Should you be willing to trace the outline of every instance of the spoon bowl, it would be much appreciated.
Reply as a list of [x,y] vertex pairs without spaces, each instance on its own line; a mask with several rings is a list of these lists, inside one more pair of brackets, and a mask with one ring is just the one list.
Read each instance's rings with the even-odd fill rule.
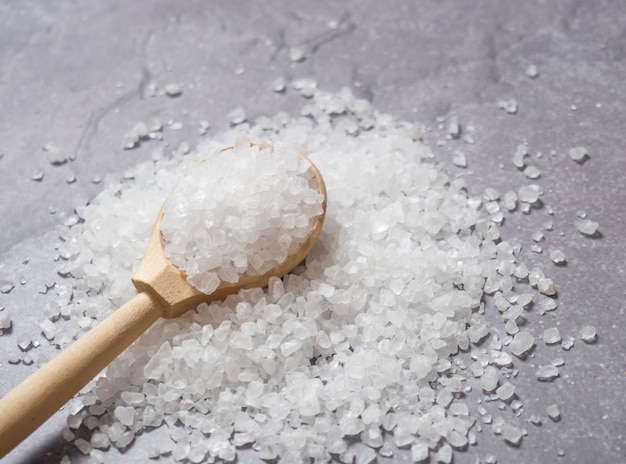
[[[318,193],[323,195],[322,213],[314,219],[310,232],[301,245],[294,253],[262,275],[248,275],[233,283],[222,281],[216,290],[210,294],[204,294],[188,283],[185,272],[173,265],[166,256],[160,226],[163,214],[162,209],[158,214],[150,237],[146,253],[131,280],[139,293],[58,355],[27,378],[0,399],[0,458],[7,454],[60,408],[158,319],[177,317],[202,303],[221,300],[241,289],[266,286],[270,277],[281,277],[295,268],[306,256],[313,246],[322,228],[326,210],[326,191],[323,179],[317,168],[311,163],[311,169]],[[221,150],[229,150],[234,146],[228,146]],[[306,159],[304,155],[297,153],[301,158]]]

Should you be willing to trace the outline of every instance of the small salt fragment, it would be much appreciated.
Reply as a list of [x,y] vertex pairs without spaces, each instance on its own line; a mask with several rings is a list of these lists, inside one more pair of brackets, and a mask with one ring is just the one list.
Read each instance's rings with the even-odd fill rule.
[[21,350],[25,352],[31,349],[32,347],[32,339],[26,334],[22,334],[17,337],[17,344],[20,349]]
[[71,460],[69,456],[68,455],[64,455],[59,462],[59,464],[71,464]]
[[526,144],[519,144],[517,147],[512,159],[514,165],[519,169],[523,169],[525,166],[525,158],[528,154],[528,148]]
[[569,351],[574,345],[574,341],[572,337],[565,339],[561,344],[561,346],[564,350]]
[[536,203],[538,201],[541,194],[541,190],[539,186],[532,184],[533,185],[525,186],[521,187],[518,191],[518,197],[520,201],[525,203],[532,204]]
[[512,354],[518,357],[523,357],[531,350],[534,345],[534,338],[529,332],[525,331],[521,331],[515,335],[512,342],[509,344],[509,348]]
[[542,231],[537,231],[533,233],[531,238],[532,238],[533,241],[538,242],[543,241],[545,237]]
[[33,172],[31,176],[31,179],[35,181],[40,181],[44,178],[44,174],[43,170],[38,169]]
[[10,353],[6,358],[8,363],[13,364],[17,364],[21,362],[21,356],[15,353]]
[[126,133],[128,134],[125,134],[122,140],[122,148],[125,150],[129,150],[134,148],[138,146],[140,141],[140,137],[135,134],[131,133]]
[[547,296],[552,296],[556,295],[556,291],[553,280],[548,278],[543,278],[541,279],[540,279],[537,285],[537,290],[538,288],[539,292]]
[[519,446],[522,440],[522,433],[521,429],[512,425],[508,424],[504,424],[502,427],[502,436],[505,442],[514,446]]
[[588,152],[586,148],[579,146],[573,148],[569,150],[569,155],[572,160],[580,164],[584,163],[588,157]]
[[0,333],[1,335],[3,330],[5,330],[10,329],[12,324],[10,316],[9,311],[5,310],[1,310],[3,311],[0,311]]
[[542,424],[541,419],[539,416],[535,415],[531,415],[528,420],[528,422],[534,425],[538,426]]
[[75,439],[74,444],[84,455],[88,455],[92,449],[92,447],[89,442],[88,442],[84,439],[80,438],[76,440]]
[[182,89],[179,85],[174,83],[170,83],[164,88],[164,92],[166,96],[173,97],[177,97],[181,95],[182,93]]
[[582,234],[586,236],[594,236],[597,232],[600,223],[592,221],[588,219],[583,219],[576,222],[576,227],[578,231]]
[[590,325],[586,325],[581,328],[581,329],[579,333],[579,338],[584,342],[589,344],[595,342],[597,338],[597,332],[595,327]]
[[71,441],[75,438],[75,434],[72,432],[70,428],[66,427],[62,429],[62,436],[65,441]]
[[75,182],[76,180],[76,176],[74,172],[72,171],[70,171],[66,176],[66,183],[71,184]]
[[459,138],[461,132],[461,128],[458,117],[454,116],[450,119],[448,127],[448,133],[451,137],[455,139]]
[[532,64],[527,67],[525,72],[528,77],[532,79],[536,78],[539,74],[537,66],[533,64]]
[[543,337],[544,342],[549,345],[560,343],[562,339],[561,336],[559,329],[556,327],[552,327],[544,330]]
[[507,382],[502,385],[496,389],[496,394],[499,399],[506,402],[510,401],[513,397],[515,393],[515,386],[509,382]]
[[455,166],[463,168],[467,167],[467,161],[465,155],[461,152],[456,152],[453,156],[453,157],[452,161]]
[[498,384],[499,372],[495,367],[491,366],[487,366],[484,371],[480,378],[480,383],[483,390],[487,392],[491,392],[495,390]]
[[436,462],[442,464],[451,464],[453,457],[453,450],[451,446],[447,444],[443,444],[437,452],[435,456]]
[[102,181],[101,177],[98,176],[94,176],[92,179],[92,183],[97,184],[101,183]]
[[556,249],[557,250],[552,250],[549,255],[551,260],[556,264],[563,264],[566,262],[566,258],[564,253],[560,250]]
[[546,411],[547,415],[554,421],[556,422],[560,420],[561,416],[559,408],[557,404],[552,404],[548,406],[547,405]]
[[272,83],[271,88],[273,92],[280,93],[285,91],[286,89],[286,80],[282,77],[277,77]]
[[297,47],[291,47],[289,50],[289,59],[293,62],[297,62],[304,61],[306,57],[305,51],[304,48],[296,46]]
[[536,376],[538,380],[543,381],[551,381],[559,376],[558,367],[551,365],[547,365],[541,366],[536,370]]
[[517,198],[518,198],[516,193],[512,191],[509,191],[504,194],[503,201],[504,207],[509,211],[513,211],[516,209],[517,205]]
[[114,414],[117,420],[124,425],[129,426],[133,426],[135,419],[135,410],[133,407],[117,406],[114,411]]
[[246,117],[245,110],[240,106],[239,106],[230,111],[227,115],[227,118],[231,125],[237,125],[242,123],[246,121]]
[[484,462],[486,464],[497,464],[497,459],[495,455],[491,454],[487,454],[485,457]]
[[498,103],[498,107],[503,110],[509,114],[516,114],[518,110],[518,104],[516,100],[515,99],[511,99],[509,100],[500,100]]
[[541,173],[541,171],[537,168],[533,166],[528,166],[524,169],[524,173],[527,178],[532,179],[536,179],[540,177]]
[[411,455],[413,462],[419,463],[420,462],[426,461],[429,455],[429,449],[427,444],[423,442],[418,443],[411,446]]
[[0,280],[0,293],[6,294],[12,291],[13,290],[14,286],[13,282],[4,280]]

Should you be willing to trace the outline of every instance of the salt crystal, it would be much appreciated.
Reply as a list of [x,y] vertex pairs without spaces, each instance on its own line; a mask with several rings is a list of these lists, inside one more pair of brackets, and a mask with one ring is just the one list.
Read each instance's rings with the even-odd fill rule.
[[559,376],[558,367],[551,365],[547,365],[541,366],[536,370],[536,376],[538,380],[543,381],[551,381]]
[[0,311],[0,330],[5,330],[10,329],[12,324],[10,314],[8,310],[2,310],[4,311]]
[[179,84],[171,83],[165,86],[164,91],[165,95],[166,95],[170,97],[177,97],[181,95],[182,93],[182,89]]
[[451,464],[453,456],[453,451],[450,445],[444,443],[437,452],[435,456],[436,462],[442,464]]
[[81,438],[80,438],[75,441],[74,440],[74,444],[84,455],[88,455],[92,449],[92,447],[89,442]]
[[576,222],[576,227],[580,233],[586,236],[594,236],[597,232],[600,223],[592,221],[588,219],[583,219]]
[[516,114],[518,110],[518,104],[516,100],[515,99],[512,99],[508,100],[501,100],[497,103],[499,108],[504,110],[505,111],[509,114]]
[[524,168],[525,164],[525,158],[528,154],[528,148],[526,144],[521,144],[517,146],[512,159],[514,165],[519,169]]
[[481,388],[487,392],[491,392],[495,390],[497,386],[498,382],[499,374],[498,370],[492,366],[486,366],[485,370],[480,379]]
[[556,327],[552,327],[544,330],[543,339],[545,343],[549,345],[558,343],[562,340],[560,332],[558,328]]
[[550,253],[550,259],[556,264],[563,264],[567,261],[566,260],[564,253],[560,250],[556,249],[557,250],[552,250]]
[[120,421],[123,425],[130,426],[134,425],[135,417],[135,410],[133,407],[117,406],[114,412],[116,419]]
[[515,335],[512,342],[509,344],[509,348],[512,354],[519,357],[523,357],[533,348],[534,344],[534,338],[529,332],[525,331],[521,331]]
[[419,462],[426,461],[429,456],[429,449],[427,444],[423,442],[419,442],[411,446],[411,455],[413,462]]
[[241,107],[239,106],[230,111],[227,115],[227,118],[231,125],[237,125],[242,123],[246,121],[246,117],[245,110]]
[[279,77],[274,80],[271,86],[272,90],[273,91],[279,93],[284,92],[286,88],[286,82],[284,78],[283,77]]
[[43,170],[39,169],[36,169],[31,175],[31,179],[35,181],[40,181],[44,178],[44,174]]
[[586,148],[579,146],[573,148],[569,150],[569,155],[572,160],[578,163],[584,163],[588,157],[588,152]]
[[106,434],[102,432],[97,431],[92,434],[90,442],[91,446],[98,449],[106,449],[110,447],[110,442],[109,438]]
[[590,325],[586,325],[581,328],[581,329],[579,333],[579,338],[585,342],[586,343],[593,343],[596,341],[597,337],[597,332],[595,327]]
[[532,79],[536,78],[539,74],[537,66],[533,64],[532,64],[527,67],[525,72],[528,77]]
[[503,401],[510,401],[513,397],[515,393],[515,386],[509,382],[505,382],[505,383],[496,389],[496,394],[499,399]]
[[461,128],[458,117],[454,116],[450,119],[448,127],[448,134],[453,138],[459,138],[461,132]]
[[487,454],[485,457],[485,461],[484,459],[485,464],[497,464],[497,459],[495,455],[491,454]]
[[540,177],[541,173],[541,171],[536,167],[532,166],[528,166],[524,169],[524,173],[527,178],[532,179],[536,179]]
[[455,166],[464,168],[467,167],[467,161],[465,155],[461,152],[457,152],[453,155],[453,159],[452,161]]
[[304,48],[295,46],[297,47],[291,47],[289,50],[289,59],[293,62],[305,61],[306,56]]
[[522,440],[522,432],[520,428],[513,426],[509,424],[504,424],[502,427],[502,434],[504,441],[514,446],[518,446]]
[[551,419],[556,422],[560,420],[561,417],[559,408],[557,404],[552,404],[548,406],[547,405],[546,412]]

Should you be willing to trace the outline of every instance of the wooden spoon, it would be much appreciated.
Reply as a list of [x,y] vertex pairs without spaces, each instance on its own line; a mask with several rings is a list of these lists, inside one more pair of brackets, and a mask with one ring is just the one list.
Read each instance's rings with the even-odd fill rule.
[[160,226],[162,211],[158,215],[143,259],[132,278],[132,282],[138,291],[137,295],[0,399],[0,459],[9,452],[50,417],[157,320],[161,317],[169,319],[179,316],[203,302],[218,301],[245,288],[264,287],[272,276],[281,277],[292,270],[302,261],[312,248],[322,227],[326,210],[326,191],[323,179],[317,168],[311,163],[311,170],[317,183],[317,189],[324,197],[322,214],[315,219],[312,229],[299,249],[281,263],[262,275],[248,276],[235,283],[222,282],[212,294],[204,294],[188,283],[186,274],[171,263],[166,256]]

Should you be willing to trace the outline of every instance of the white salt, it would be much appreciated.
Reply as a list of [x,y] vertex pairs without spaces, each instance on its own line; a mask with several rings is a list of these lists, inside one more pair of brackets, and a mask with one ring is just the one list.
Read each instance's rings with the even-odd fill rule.
[[522,439],[522,430],[519,428],[509,424],[504,424],[502,427],[502,436],[504,440],[508,443],[512,445],[517,446],[521,443]]
[[0,330],[3,330],[10,329],[12,324],[10,314],[8,310],[4,309],[5,310],[0,311]]
[[595,327],[590,325],[586,325],[581,328],[581,329],[579,333],[579,338],[582,340],[586,343],[592,343],[596,341],[597,336],[597,332]]
[[499,399],[506,402],[510,401],[513,397],[515,393],[515,386],[509,382],[505,382],[505,383],[496,389],[496,394]]
[[541,173],[541,172],[537,167],[533,166],[528,166],[524,169],[524,173],[527,178],[532,179],[536,179],[540,177]]
[[534,338],[529,332],[525,331],[521,331],[515,335],[512,342],[509,344],[509,348],[512,354],[519,357],[523,357],[531,350],[534,345]]
[[552,327],[544,330],[543,339],[545,343],[550,345],[553,344],[560,343],[562,339],[561,336],[559,329],[556,327]]
[[296,47],[291,47],[289,50],[289,59],[293,62],[305,61],[306,55],[305,51],[303,47],[295,46]]
[[525,72],[528,77],[532,79],[538,77],[539,73],[538,68],[536,65],[532,64],[527,67]]
[[565,254],[560,250],[557,249],[555,250],[550,251],[550,259],[556,264],[564,264],[566,261]]
[[128,426],[132,426],[135,420],[135,409],[132,407],[119,406],[115,408],[114,414],[116,418],[124,425]]
[[277,92],[277,93],[284,92],[286,88],[286,80],[282,77],[277,77],[272,83],[271,87],[272,91]]
[[546,365],[544,366],[540,366],[536,371],[536,376],[538,380],[543,381],[551,381],[559,376],[559,372],[557,367],[553,365]]
[[587,219],[581,219],[576,222],[576,227],[578,231],[582,234],[586,236],[594,236],[597,232],[600,223]]
[[547,405],[546,412],[550,418],[554,421],[559,421],[561,417],[559,408],[557,404],[552,404],[548,406]]
[[516,114],[518,110],[518,104],[516,100],[515,99],[511,99],[509,100],[500,100],[498,103],[498,107],[503,110],[509,114]]
[[165,86],[164,91],[165,95],[169,96],[170,97],[177,97],[181,95],[182,93],[182,89],[180,85],[174,83],[170,83]]
[[413,462],[418,462],[426,461],[429,455],[429,449],[427,444],[423,442],[418,443],[411,446],[411,455]]
[[581,146],[576,147],[572,148],[569,151],[569,155],[572,160],[578,163],[583,163],[588,157],[588,153],[587,149]]
[[227,114],[227,118],[231,125],[238,125],[246,121],[247,117],[244,108],[239,106],[232,110]]

